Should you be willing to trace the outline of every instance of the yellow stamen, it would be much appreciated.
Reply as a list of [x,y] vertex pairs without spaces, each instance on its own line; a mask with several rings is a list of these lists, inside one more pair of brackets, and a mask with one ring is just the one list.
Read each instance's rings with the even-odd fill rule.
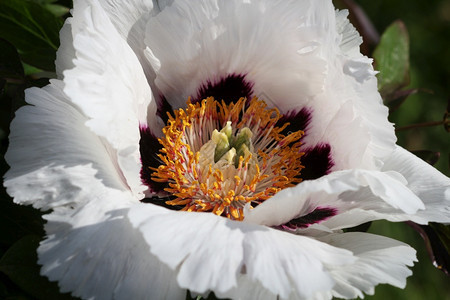
[[187,108],[174,111],[174,117],[170,113],[167,125],[163,130],[165,136],[159,140],[163,147],[159,154],[162,164],[157,168],[153,168],[152,180],[159,182],[167,182],[168,186],[165,190],[173,195],[175,199],[165,202],[170,205],[184,205],[183,211],[207,211],[236,220],[244,220],[243,208],[246,204],[257,205],[287,187],[293,186],[301,181],[300,172],[303,167],[299,161],[302,155],[300,139],[304,132],[298,131],[285,135],[281,132],[288,127],[287,123],[277,127],[281,115],[276,108],[268,109],[265,103],[255,98],[248,103],[243,97],[235,103],[228,104],[208,98],[199,103],[187,103]]

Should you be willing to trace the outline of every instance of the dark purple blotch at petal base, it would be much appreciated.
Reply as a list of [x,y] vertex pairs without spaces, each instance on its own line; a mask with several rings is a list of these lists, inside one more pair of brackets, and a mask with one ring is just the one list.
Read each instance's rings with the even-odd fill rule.
[[[319,178],[329,173],[334,165],[331,155],[331,148],[329,144],[322,143],[311,148],[303,149],[301,150],[305,153],[301,160],[301,164],[305,167],[301,172],[300,178],[303,180],[311,180]],[[281,126],[288,122],[290,124],[281,132],[286,135],[291,132],[295,132],[300,130],[304,131],[304,136],[308,136],[308,129],[312,116],[312,109],[305,107],[298,111],[290,111],[284,114],[277,123],[277,126]]]
[[307,134],[307,128],[311,120],[312,111],[309,108],[305,107],[298,111],[290,111],[284,114],[277,122],[276,126],[281,127],[286,123],[290,124],[282,132],[282,134],[286,135],[290,132],[295,132],[301,130]]
[[316,224],[326,220],[336,215],[337,213],[337,209],[329,207],[318,207],[308,214],[292,220],[285,224],[281,225],[281,228],[287,230],[294,230],[300,228],[306,228],[313,224]]
[[162,183],[156,182],[151,179],[151,175],[154,171],[149,168],[157,168],[162,164],[158,156],[162,147],[157,138],[150,130],[147,126],[140,126],[140,133],[141,137],[139,145],[140,145],[140,152],[141,156],[142,168],[140,173],[142,182],[147,186],[148,186],[151,192],[157,193],[162,191],[167,185],[166,183]]
[[301,158],[301,162],[304,167],[301,172],[301,178],[304,180],[311,180],[319,178],[329,173],[334,164],[331,154],[331,148],[329,144],[320,144],[315,147],[303,150],[305,153]]
[[253,92],[253,84],[245,79],[245,75],[241,74],[231,74],[214,82],[209,80],[200,87],[197,92],[197,95],[192,97],[191,102],[196,103],[208,97],[214,97],[214,99],[219,101],[224,100],[225,104],[230,104],[231,102],[235,102],[242,97],[249,99],[251,99]]
[[157,110],[156,114],[163,120],[164,124],[167,124],[168,118],[168,112],[172,114],[173,110],[173,108],[169,103],[166,98],[162,95],[161,94],[158,98],[157,103]]

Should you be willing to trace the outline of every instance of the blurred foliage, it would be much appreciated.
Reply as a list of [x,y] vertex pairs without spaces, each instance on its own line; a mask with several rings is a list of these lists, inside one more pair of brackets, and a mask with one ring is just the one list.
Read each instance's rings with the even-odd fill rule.
[[409,38],[407,30],[403,22],[399,21],[396,21],[385,30],[378,45],[374,51],[373,56],[375,65],[375,69],[379,71],[377,75],[378,79],[378,88],[382,96],[386,103],[389,98],[394,98],[391,95],[405,87],[410,83],[409,54]]
[[[395,78],[399,79],[397,86],[401,90],[381,92],[386,102],[390,107],[390,120],[397,125],[398,144],[413,152],[448,176],[450,172],[450,141],[447,129],[443,123],[448,116],[450,93],[450,41],[449,37],[450,27],[450,1],[442,0],[423,1],[387,0],[372,1],[368,0],[336,1],[339,7],[359,5],[373,24],[376,31],[382,33],[389,28],[392,36],[386,40],[381,37],[381,43],[395,43],[394,35],[398,35],[397,42],[405,43],[403,30],[398,20],[404,23],[410,37],[409,46],[410,56],[409,85],[402,87],[408,78],[402,81],[400,72]],[[370,299],[435,299],[450,300],[449,277],[432,265],[426,245],[442,248],[434,249],[437,253],[445,251],[439,261],[448,260],[448,252],[444,250],[448,243],[449,226],[431,225],[423,230],[426,239],[432,239],[432,242],[424,243],[417,231],[405,224],[378,221],[373,223],[369,232],[387,236],[403,241],[413,246],[417,251],[418,262],[413,266],[413,276],[409,277],[405,290],[386,285],[376,287],[374,296],[366,297]],[[366,55],[377,57],[377,52],[373,53],[379,37],[369,30],[362,48]],[[390,67],[383,62],[374,66],[382,72]],[[351,15],[352,22],[361,14],[357,11]],[[393,49],[390,56],[396,55]],[[389,44],[385,49],[388,53]],[[440,230],[446,231],[440,234]]]
[[387,285],[380,285],[375,288],[375,296],[366,296],[366,299],[396,299],[421,300],[425,299],[434,300],[450,300],[449,277],[439,270],[433,267],[426,249],[424,246],[420,237],[415,230],[405,223],[392,223],[385,221],[374,221],[369,232],[390,237],[404,242],[414,247],[417,251],[417,257],[419,261],[411,268],[413,275],[408,278],[406,288],[402,289]]
[[[362,48],[363,53],[376,57],[376,67],[380,72],[380,88],[386,103],[391,107],[390,120],[398,125],[399,144],[410,150],[448,175],[450,174],[450,140],[442,121],[450,98],[450,40],[448,36],[450,29],[450,0],[413,1],[399,0],[335,0],[338,7],[361,5],[363,11],[352,10],[352,18],[364,16],[364,11],[375,27],[363,22],[359,29],[366,38]],[[9,128],[15,110],[24,104],[24,89],[33,86],[41,87],[48,83],[48,77],[54,76],[54,66],[55,52],[59,44],[58,32],[71,6],[71,0],[0,0],[0,151],[2,158],[7,149]],[[70,299],[70,296],[59,294],[57,285],[40,276],[36,253],[36,247],[44,235],[41,213],[33,208],[14,205],[2,186],[0,190],[0,299]],[[413,268],[414,275],[408,279],[408,284],[405,290],[382,284],[376,288],[376,295],[368,299],[450,299],[448,276],[431,265],[425,244],[415,230],[405,224],[396,224],[381,221],[372,223],[370,232],[389,236],[413,245],[418,251],[419,262]],[[445,248],[449,243],[448,226],[433,224],[423,230],[428,232],[425,238],[434,235],[443,243],[425,243]],[[3,175],[8,168],[5,161],[0,159],[0,171]],[[377,32],[384,32],[389,27],[388,31],[380,37]]]
[[[410,55],[411,81],[408,88],[413,89],[420,89],[419,93],[409,96],[401,107],[390,115],[390,120],[400,127],[414,124],[427,123],[435,121],[442,121],[450,99],[450,1],[446,0],[415,1],[399,0],[380,0],[376,1],[366,0],[355,0],[364,10],[379,32],[382,32],[395,21],[399,19],[403,21],[409,33],[410,39]],[[422,127],[397,132],[398,143],[409,150],[429,150],[441,153],[440,158],[435,167],[448,176],[450,175],[450,138],[443,126],[437,126]]]
[[43,5],[31,1],[21,0],[16,0],[12,1],[0,1],[0,36],[13,44],[19,50],[20,56],[24,62],[39,68],[50,71],[54,70],[54,61],[56,57],[56,51],[59,46],[59,29],[61,28],[63,20],[56,16]]
[[[7,148],[9,131],[9,125],[17,109],[24,104],[25,89],[33,86],[42,87],[49,83],[49,78],[54,76],[54,63],[56,50],[59,45],[59,32],[64,20],[63,16],[69,11],[70,1],[40,0],[29,1],[23,0],[8,0],[0,2],[0,151],[2,159],[0,161],[0,174],[4,174],[8,168],[3,158]],[[49,282],[47,278],[40,276],[40,267],[37,263],[37,246],[44,236],[42,213],[30,207],[20,206],[14,204],[2,186],[0,192],[0,299],[40,299],[44,300],[73,299],[66,294],[61,294],[56,282]]]

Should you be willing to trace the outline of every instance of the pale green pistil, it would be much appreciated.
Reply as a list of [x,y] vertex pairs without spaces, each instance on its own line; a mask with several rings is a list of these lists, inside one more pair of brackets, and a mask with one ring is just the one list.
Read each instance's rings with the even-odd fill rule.
[[[236,136],[232,136],[232,128],[231,123],[229,120],[226,125],[220,132],[216,130],[213,131],[211,139],[213,140],[216,145],[214,156],[214,163],[218,162],[225,154],[229,153],[228,156],[232,155],[233,157],[224,157],[228,160],[234,159],[234,164],[236,168],[238,167],[240,158],[241,156],[245,158],[250,149],[251,145],[251,138],[253,134],[249,128],[245,127],[238,132]],[[233,150],[230,152],[228,151]]]

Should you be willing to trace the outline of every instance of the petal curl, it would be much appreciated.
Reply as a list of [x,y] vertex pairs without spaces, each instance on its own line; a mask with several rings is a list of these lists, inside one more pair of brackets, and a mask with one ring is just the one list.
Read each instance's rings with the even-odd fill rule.
[[[31,204],[36,208],[47,210],[58,206],[69,205],[82,206],[84,203],[78,203],[74,197],[79,191],[89,186],[89,176],[95,176],[102,179],[103,185],[120,190],[127,190],[127,184],[122,176],[115,156],[110,155],[111,152],[107,143],[96,135],[85,126],[87,119],[76,106],[72,105],[62,90],[64,86],[63,82],[58,80],[51,80],[51,84],[41,89],[33,88],[26,90],[26,100],[30,105],[20,108],[11,124],[10,144],[5,158],[11,168],[5,175],[5,187],[16,203],[25,204]],[[73,179],[79,180],[79,185],[73,185]],[[87,169],[78,166],[92,166]]]
[[355,57],[361,57],[360,48],[361,43],[362,44],[363,40],[355,28],[348,19],[349,14],[349,10],[343,9],[345,10],[340,10],[336,11],[336,28],[338,32],[341,36],[340,41],[340,47],[343,53],[344,53],[348,56]]
[[[295,218],[308,214],[318,207],[329,207],[337,210],[337,215],[322,223],[332,229],[351,227],[372,220],[381,218],[399,220],[407,220],[420,209],[425,209],[422,201],[410,190],[406,187],[404,178],[398,173],[361,170],[346,170],[331,173],[316,180],[303,182],[294,187],[283,190],[256,207],[245,212],[245,221],[270,226],[275,226],[284,224]],[[347,217],[353,210],[367,212],[360,215],[365,219]]]
[[401,173],[407,180],[407,187],[411,189],[425,204],[425,210],[419,211],[413,221],[417,223],[424,224],[431,222],[450,223],[450,179],[428,164],[413,154],[407,151],[398,145],[393,153],[386,159],[382,170],[392,170]]
[[[149,19],[159,13],[168,3],[164,3],[167,1],[159,1],[155,0],[151,1],[139,0],[124,1],[110,0],[105,1],[100,1],[99,3],[122,38],[133,50],[143,68],[148,81],[152,89],[157,88],[153,84],[156,75],[151,65],[146,58],[144,53],[145,45],[144,41],[145,33],[145,27]],[[93,2],[95,1],[87,0],[87,2]]]
[[73,12],[74,16],[71,23],[73,38],[73,44],[76,52],[75,67],[64,72],[65,92],[73,103],[79,106],[85,115],[89,117],[86,125],[98,135],[103,137],[109,142],[116,153],[120,168],[130,188],[138,197],[142,197],[145,189],[140,180],[139,173],[141,167],[139,149],[139,123],[147,123],[147,109],[152,100],[152,95],[141,66],[133,51],[117,31],[98,2],[94,0],[89,3],[81,2],[76,2]]
[[55,69],[56,67],[57,78],[62,80],[64,77],[63,72],[66,70],[71,69],[75,66],[73,61],[76,57],[76,53],[73,45],[72,24],[71,26],[72,19],[70,17],[66,19],[64,24],[60,31],[60,46],[56,52]]
[[[189,1],[177,1],[148,22],[146,41],[148,48],[148,54],[154,61],[154,67],[157,71],[156,85],[174,108],[183,107],[189,96],[195,98],[204,84],[218,82],[229,75],[245,75],[246,80],[254,84],[254,96],[260,96],[273,105],[280,107],[298,106],[298,101],[307,102],[309,97],[321,91],[324,78],[325,64],[315,51],[316,40],[325,32],[323,23],[327,18],[315,18],[328,13],[334,13],[331,5],[323,1],[197,1],[195,6]],[[266,20],[277,19],[284,21],[275,23]]]
[[412,265],[416,260],[416,251],[409,246],[401,242],[388,238],[367,233],[353,232],[351,233],[337,234],[333,234],[320,238],[320,240],[340,248],[350,250],[358,259],[354,264],[343,267],[339,267],[331,271],[333,278],[337,281],[333,291],[333,296],[348,299],[357,297],[364,298],[363,292],[367,294],[373,294],[375,286],[381,283],[386,283],[400,288],[404,288],[406,284],[406,278],[413,273],[407,268]]
[[[194,292],[202,294],[212,290],[221,295],[229,295],[238,289],[242,282],[237,280],[238,276],[242,271],[252,284],[260,284],[274,295],[278,295],[282,298],[288,298],[293,289],[301,298],[308,298],[320,291],[332,289],[334,282],[327,270],[332,265],[352,264],[355,259],[349,251],[333,247],[310,238],[291,234],[265,227],[233,221],[206,213],[176,212],[152,205],[144,205],[131,208],[129,215],[131,223],[141,231],[150,247],[150,251],[171,268],[176,270],[178,283]],[[191,236],[196,236],[195,241]]]
[[[91,188],[85,193],[78,193],[76,201],[87,203],[80,208],[65,207],[57,208],[50,214],[43,216],[47,221],[45,228],[47,237],[38,248],[38,263],[42,265],[41,274],[46,276],[53,281],[57,280],[62,292],[72,292],[72,295],[86,299],[157,299],[185,299],[186,290],[180,288],[176,282],[175,273],[162,263],[149,250],[147,245],[138,231],[133,228],[126,217],[132,197],[131,193],[105,188],[99,179],[91,178]],[[93,200],[92,195],[98,195]]]
[[121,175],[114,157],[110,155],[109,144],[92,132],[85,124],[87,119],[78,108],[69,101],[62,90],[64,85],[60,80],[52,80],[51,84],[41,89],[34,88],[26,90],[29,105],[18,110],[11,126],[10,145],[5,159],[12,166],[5,176],[5,185],[9,194],[13,196],[16,203],[29,204],[44,211],[53,210],[50,214],[43,216],[47,221],[45,228],[47,236],[38,249],[39,262],[42,266],[42,274],[58,281],[62,291],[72,291],[73,295],[85,298],[105,299],[118,298],[125,299],[132,295],[134,299],[163,298],[184,298],[185,290],[178,288],[174,274],[155,257],[150,254],[147,246],[142,237],[131,225],[126,217],[128,207],[137,201],[130,192],[124,179]]

